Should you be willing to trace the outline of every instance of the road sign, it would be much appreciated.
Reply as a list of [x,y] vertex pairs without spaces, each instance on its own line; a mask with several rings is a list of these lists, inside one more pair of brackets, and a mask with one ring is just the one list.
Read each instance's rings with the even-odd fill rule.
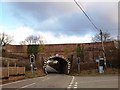
[[31,71],[34,78],[35,75],[34,70],[35,58],[34,54],[31,54],[30,56],[30,60],[31,66],[30,64],[31,67]]
[[78,62],[76,63],[80,64],[80,58],[79,56],[77,60]]
[[95,61],[99,63],[99,59],[95,59],[97,60]]
[[77,58],[78,68],[78,74],[80,74],[80,57]]
[[35,58],[34,54],[31,54],[30,57],[30,63],[34,63],[35,62]]
[[99,59],[96,59],[96,61],[98,64],[98,69],[99,73],[104,73],[104,71],[105,63],[104,58],[99,57]]

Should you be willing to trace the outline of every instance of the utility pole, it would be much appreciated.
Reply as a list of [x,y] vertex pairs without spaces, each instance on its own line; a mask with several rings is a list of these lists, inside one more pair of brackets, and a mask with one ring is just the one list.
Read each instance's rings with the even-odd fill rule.
[[103,37],[103,33],[101,29],[100,32],[100,33],[102,46],[103,55],[105,68],[107,69],[106,62],[105,50],[104,46]]
[[76,52],[77,54],[77,63],[78,69],[77,67],[78,71],[78,74],[80,74],[80,62],[82,61],[80,61],[83,55],[83,50],[79,44],[78,43]]
[[100,31],[98,28],[93,22],[90,17],[89,17],[85,11],[76,0],[74,0],[75,3],[83,13],[94,27],[97,31],[99,30],[100,32],[101,40],[102,45],[103,55],[105,63],[104,62],[105,65],[105,69],[106,67],[106,61],[105,52],[103,40],[103,34],[101,29]]

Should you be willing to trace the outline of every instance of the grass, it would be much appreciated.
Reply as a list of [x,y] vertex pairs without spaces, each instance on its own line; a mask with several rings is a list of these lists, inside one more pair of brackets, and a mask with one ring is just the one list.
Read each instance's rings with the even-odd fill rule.
[[[26,71],[25,75],[17,76],[11,76],[7,79],[2,79],[0,82],[0,84],[10,83],[11,82],[20,80],[28,78],[33,78],[32,72],[30,71]],[[43,71],[44,70],[36,70],[35,73],[34,79],[36,77],[40,77],[45,76],[45,75]]]
[[112,68],[107,68],[107,70],[105,70],[105,72],[101,74],[95,69],[91,70],[82,70],[80,73],[79,75],[77,72],[73,72],[69,75],[78,76],[94,76],[107,75],[118,75],[118,69]]
[[26,71],[25,76],[26,78],[30,78],[37,77],[45,76],[45,74],[43,70],[38,70],[34,71],[34,73],[33,75],[31,71]]

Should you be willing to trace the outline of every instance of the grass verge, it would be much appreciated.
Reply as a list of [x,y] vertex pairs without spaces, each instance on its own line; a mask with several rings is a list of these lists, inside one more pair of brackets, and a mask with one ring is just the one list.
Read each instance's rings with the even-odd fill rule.
[[44,76],[46,75],[43,70],[36,70],[36,72],[35,70],[33,74],[31,71],[26,71],[25,76],[27,78],[39,77]]
[[101,73],[97,72],[99,71],[95,69],[91,70],[82,70],[78,75],[78,72],[74,72],[70,73],[70,75],[75,76],[94,76],[107,75],[118,75],[118,69],[112,68],[107,68],[104,73],[99,74]]

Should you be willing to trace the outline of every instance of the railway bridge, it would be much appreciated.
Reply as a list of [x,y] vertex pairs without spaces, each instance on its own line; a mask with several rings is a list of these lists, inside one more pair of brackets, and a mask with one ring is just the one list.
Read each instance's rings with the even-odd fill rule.
[[[99,42],[97,43],[84,43],[80,44],[82,43],[66,44],[48,44],[44,45],[44,49],[41,51],[37,53],[36,61],[37,67],[38,68],[43,68],[44,70],[49,72],[49,69],[57,72],[58,73],[65,74],[69,74],[72,70],[77,68],[77,64],[76,55],[75,57],[76,53],[77,45],[80,45],[81,48],[83,48],[83,54],[84,56],[82,60],[81,58],[81,62],[84,64],[85,63],[85,64],[94,63],[97,57],[103,54],[101,53],[103,52],[101,47],[101,43]],[[29,57],[28,53],[28,49],[29,45],[7,45],[5,48],[5,54],[3,53],[4,55],[11,57],[11,56],[18,59],[18,61],[17,63],[21,65],[21,63],[25,63],[23,65],[27,67],[30,67]],[[114,45],[114,43],[112,42],[106,42],[105,45],[105,47],[113,47]],[[81,68],[89,68],[87,67],[82,67],[81,65]],[[37,46],[39,49],[39,45],[36,45],[35,47]],[[25,57],[23,58],[20,57]],[[86,65],[84,65],[82,65],[84,66]],[[88,66],[87,64],[86,66]]]

